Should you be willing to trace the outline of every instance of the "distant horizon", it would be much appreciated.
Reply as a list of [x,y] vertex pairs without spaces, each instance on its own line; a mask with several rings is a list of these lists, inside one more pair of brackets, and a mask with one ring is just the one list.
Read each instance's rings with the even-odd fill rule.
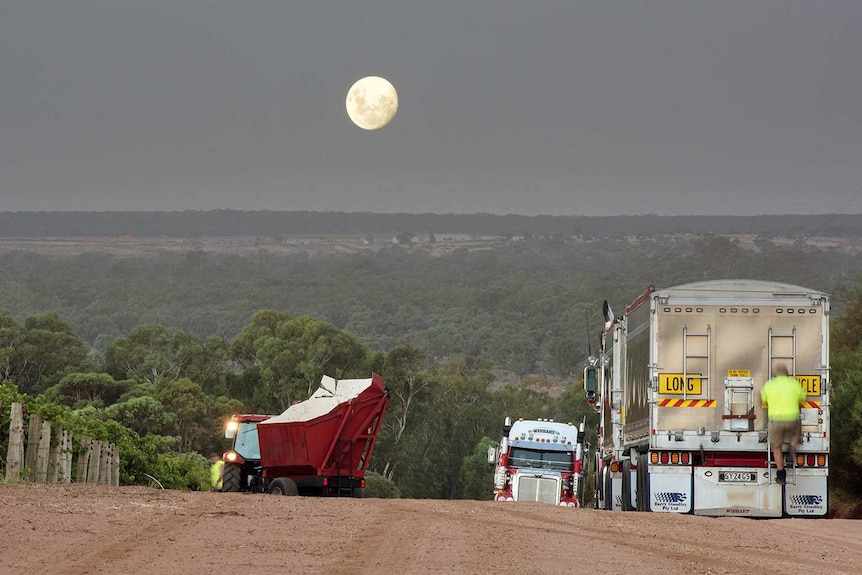
[[685,214],[633,213],[601,214],[563,214],[541,213],[535,214],[513,213],[475,212],[414,212],[398,211],[386,212],[369,210],[363,211],[304,209],[291,210],[281,209],[260,209],[216,208],[200,209],[187,209],[160,210],[150,209],[105,210],[81,209],[55,210],[22,209],[18,210],[6,210],[0,209],[0,213],[9,214],[54,214],[69,213],[84,214],[159,213],[172,214],[194,212],[283,213],[342,214],[346,215],[357,214],[392,216],[402,215],[419,216],[431,215],[436,216],[480,216],[536,218],[545,217],[574,218],[580,217],[597,218],[640,217],[714,217],[719,218],[732,217],[736,218],[797,216],[810,217],[837,216],[862,216],[862,212],[832,212],[806,213],[786,212],[782,213],[718,214],[693,213]]

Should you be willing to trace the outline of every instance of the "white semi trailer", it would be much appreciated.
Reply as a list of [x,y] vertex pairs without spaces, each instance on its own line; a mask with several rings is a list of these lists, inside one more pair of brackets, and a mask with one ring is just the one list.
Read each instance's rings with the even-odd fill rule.
[[[789,284],[750,280],[719,280],[694,283],[658,290],[651,287],[626,307],[623,315],[607,317],[600,356],[591,358],[584,377],[587,398],[600,415],[595,463],[596,507],[611,510],[689,513],[714,516],[823,516],[827,515],[830,428],[829,423],[829,296],[822,292]],[[760,390],[782,362],[805,389],[808,398],[801,406],[802,441],[794,461],[787,460],[787,485],[776,483],[776,467],[769,446],[766,410],[761,406]],[[789,458],[789,446],[785,444],[785,458]]]

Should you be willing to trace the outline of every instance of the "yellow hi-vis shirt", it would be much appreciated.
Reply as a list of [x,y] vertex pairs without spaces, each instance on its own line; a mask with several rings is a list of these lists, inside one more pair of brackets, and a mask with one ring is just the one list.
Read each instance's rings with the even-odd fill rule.
[[794,377],[779,375],[766,382],[761,391],[762,405],[768,409],[768,416],[770,420],[781,421],[794,421],[799,419],[800,412],[799,403],[807,399],[806,393],[799,382]]
[[212,464],[211,469],[211,482],[212,486],[216,489],[221,489],[223,485],[222,477],[221,473],[224,466],[224,460],[220,460]]

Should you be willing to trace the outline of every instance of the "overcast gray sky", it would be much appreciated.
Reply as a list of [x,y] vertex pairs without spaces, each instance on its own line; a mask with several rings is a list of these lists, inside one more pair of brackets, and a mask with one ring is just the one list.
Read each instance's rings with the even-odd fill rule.
[[[584,215],[639,214],[749,214],[862,212],[862,1],[858,0],[342,0],[0,0],[0,210],[127,210],[242,209]],[[365,74],[387,77],[398,89],[400,104],[394,121],[372,133],[353,126],[343,106],[348,88]]]

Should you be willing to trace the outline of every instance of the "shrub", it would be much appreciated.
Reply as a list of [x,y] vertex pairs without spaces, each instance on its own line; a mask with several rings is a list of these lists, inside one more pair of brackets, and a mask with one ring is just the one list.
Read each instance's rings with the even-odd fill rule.
[[400,491],[394,482],[380,474],[370,471],[366,473],[366,485],[365,496],[375,498],[401,498]]

